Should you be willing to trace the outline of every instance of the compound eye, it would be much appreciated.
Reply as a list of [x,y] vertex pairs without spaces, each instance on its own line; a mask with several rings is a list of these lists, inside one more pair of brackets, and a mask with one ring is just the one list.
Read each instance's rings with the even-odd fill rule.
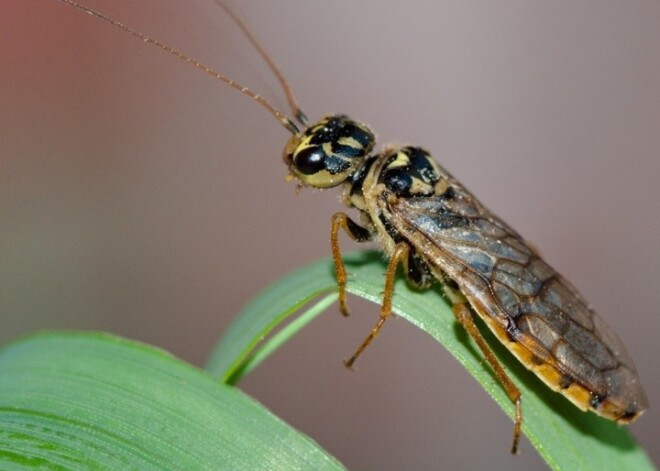
[[339,185],[351,177],[362,165],[367,155],[373,147],[375,138],[372,132],[365,126],[342,115],[325,117],[316,124],[293,136],[287,144],[284,154],[284,159],[289,168],[290,174],[304,184],[318,188],[328,188]]
[[313,175],[325,169],[326,163],[325,164],[326,154],[319,148],[309,147],[298,152],[295,156],[295,160],[293,164],[299,173],[306,175]]

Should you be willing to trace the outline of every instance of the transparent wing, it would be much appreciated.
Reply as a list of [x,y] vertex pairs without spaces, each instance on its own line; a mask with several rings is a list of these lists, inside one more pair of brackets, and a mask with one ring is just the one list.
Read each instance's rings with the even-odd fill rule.
[[[474,309],[504,342],[517,343],[529,354],[524,356],[511,349],[525,365],[534,371],[555,390],[562,391],[581,408],[590,408],[600,414],[621,422],[633,421],[647,406],[647,400],[641,387],[633,364],[622,343],[616,335],[582,298],[572,285],[539,257],[515,231],[481,205],[462,185],[441,169],[451,189],[440,196],[405,198],[388,201],[385,197],[380,200],[384,217],[408,240],[434,271],[455,281]],[[565,392],[574,385],[579,385],[582,395]],[[552,368],[554,374],[542,373],[541,365]]]

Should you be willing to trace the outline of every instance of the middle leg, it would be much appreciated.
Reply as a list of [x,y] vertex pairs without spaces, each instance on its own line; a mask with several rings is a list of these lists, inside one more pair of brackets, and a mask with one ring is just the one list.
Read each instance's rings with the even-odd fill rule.
[[391,316],[392,298],[394,290],[394,284],[397,267],[402,262],[406,263],[410,252],[410,248],[406,243],[400,242],[395,247],[389,261],[386,273],[384,294],[380,312],[379,320],[366,338],[356,351],[344,364],[350,369],[355,361],[376,337],[381,329],[386,320]]

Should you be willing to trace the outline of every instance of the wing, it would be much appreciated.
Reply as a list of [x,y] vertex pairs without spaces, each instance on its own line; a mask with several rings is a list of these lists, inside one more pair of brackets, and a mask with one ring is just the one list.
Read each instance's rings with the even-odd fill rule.
[[379,205],[384,217],[407,240],[429,265],[439,279],[450,278],[456,283],[475,311],[482,317],[497,336],[521,361],[552,388],[561,392],[582,409],[591,409],[600,415],[622,422],[634,420],[648,405],[633,364],[622,343],[613,331],[586,303],[572,285],[540,258],[515,231],[481,205],[465,188],[442,169],[449,189],[440,196],[380,199]]

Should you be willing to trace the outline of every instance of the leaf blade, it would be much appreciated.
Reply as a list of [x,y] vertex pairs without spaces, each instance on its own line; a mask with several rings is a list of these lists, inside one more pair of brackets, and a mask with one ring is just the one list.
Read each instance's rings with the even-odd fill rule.
[[270,332],[305,305],[319,296],[336,290],[333,267],[323,262],[312,264],[293,272],[264,289],[242,310],[214,348],[204,369],[222,382],[235,381],[240,378],[235,376],[255,351],[261,348],[260,343]]
[[[560,395],[552,391],[518,362],[477,318],[481,331],[523,394],[524,433],[552,469],[611,470],[629,469],[642,470],[655,470],[645,452],[637,446],[627,430],[594,414],[581,412]],[[513,418],[513,407],[492,373],[484,364],[476,346],[461,329],[457,329],[451,309],[436,288],[422,292],[412,291],[403,280],[397,280],[393,302],[393,311],[428,333],[446,348],[482,386],[509,416]],[[351,275],[347,288],[350,293],[381,304],[384,266],[380,254],[373,252],[347,254],[344,259]],[[310,292],[320,288],[326,292],[335,284],[332,260],[328,258],[311,264],[278,281],[277,286],[280,291],[288,286],[303,291],[300,283],[310,283]],[[270,317],[269,306],[276,306],[280,321],[296,310],[279,305],[276,292],[266,288],[246,310],[251,321],[267,324]],[[213,354],[221,355],[226,354],[218,349]],[[262,311],[256,312],[253,308],[258,305]],[[258,343],[252,343],[253,348],[258,348]],[[245,358],[251,353],[246,351]]]
[[35,336],[13,343],[0,351],[0,469],[30,469],[36,467],[54,469],[311,469],[318,467],[335,470],[344,468],[307,437],[292,429],[253,400],[234,388],[219,384],[201,372],[162,351],[134,342],[103,334],[49,333]]

